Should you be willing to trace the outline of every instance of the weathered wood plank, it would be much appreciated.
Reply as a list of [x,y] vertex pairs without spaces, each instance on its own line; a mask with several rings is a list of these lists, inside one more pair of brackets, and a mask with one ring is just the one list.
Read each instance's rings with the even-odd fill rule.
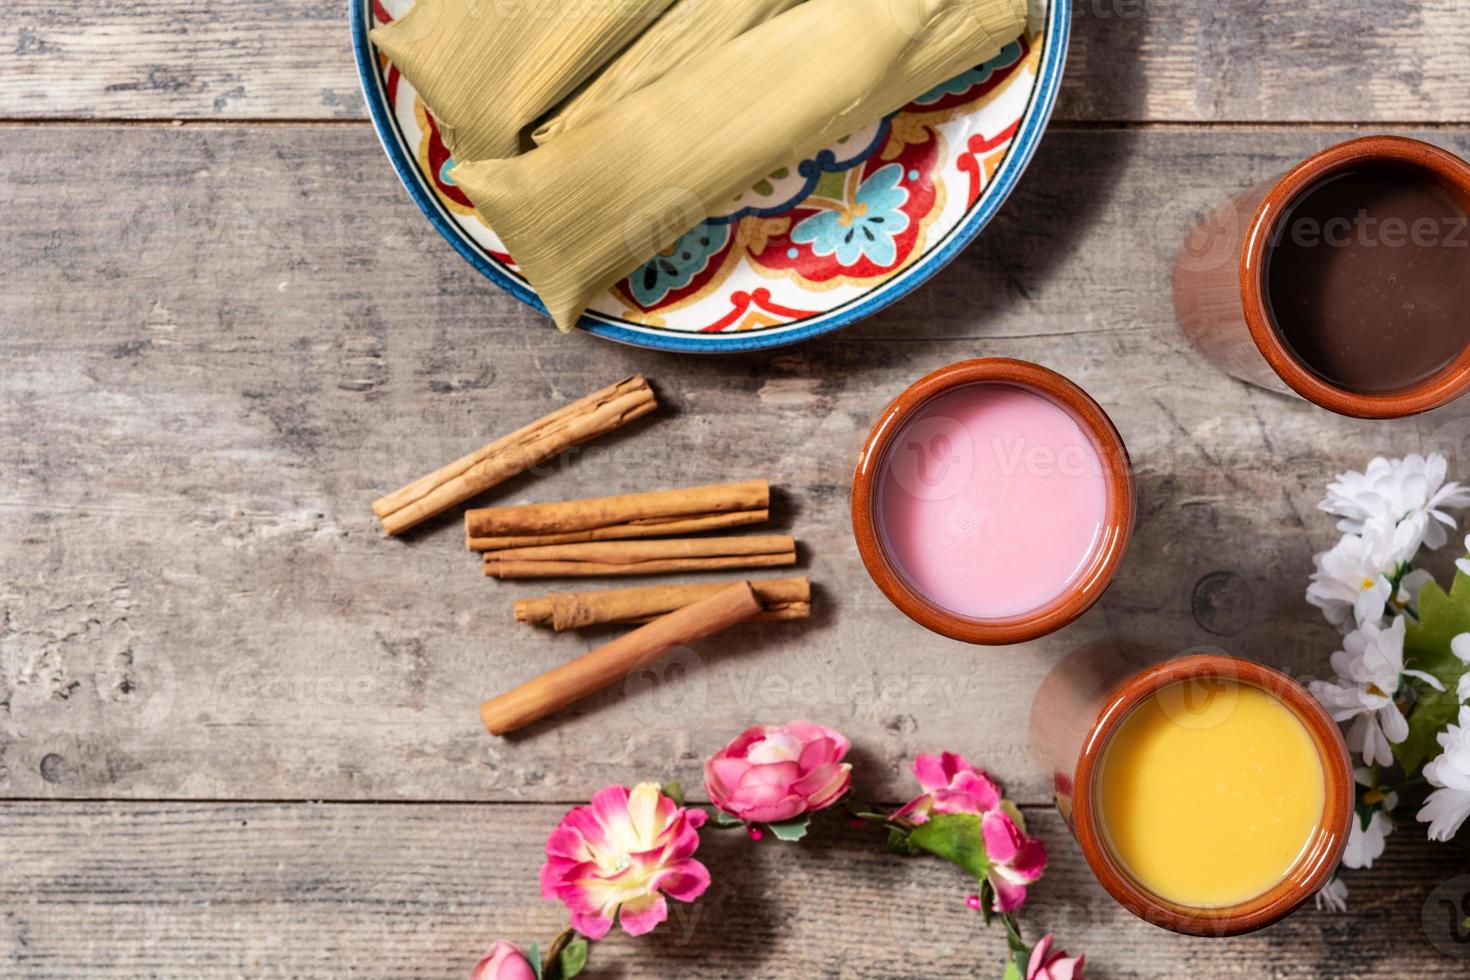
[[[541,900],[536,883],[544,838],[561,811],[552,806],[232,806],[9,804],[0,809],[0,961],[7,976],[22,978],[251,977],[461,978],[493,938],[547,942],[566,921],[558,905]],[[824,817],[816,836],[799,845],[751,844],[741,833],[708,835],[700,853],[715,882],[699,904],[675,905],[671,921],[640,941],[617,934],[596,947],[589,977],[912,978],[997,976],[1004,946],[999,927],[988,930],[964,904],[965,882],[956,868],[934,861],[888,856],[872,833]],[[1308,908],[1266,932],[1227,941],[1180,938],[1131,918],[1102,893],[1054,812],[1036,809],[1028,817],[1051,846],[1052,861],[1025,919],[1031,937],[1052,929],[1063,947],[1087,953],[1090,976],[1112,977],[1461,977],[1464,968],[1438,917],[1422,917],[1429,890],[1450,875],[1446,846],[1395,836],[1375,870],[1351,875],[1353,911],[1337,917]]]
[[[1317,0],[1291,4],[1205,0],[1074,0],[1075,38],[1059,115],[1063,119],[1121,121],[1470,121],[1470,11],[1462,0],[1398,0],[1346,3]],[[360,117],[364,114],[350,51],[345,2],[310,0],[179,0],[86,5],[18,0],[0,27],[1,116],[10,118],[309,119]]]
[[346,3],[315,0],[175,0],[165,3],[127,2],[104,4],[59,3],[25,0],[0,27],[0,49],[8,53],[0,65],[1,116],[12,118],[209,118],[316,119],[364,117],[365,111],[352,57]]
[[1444,0],[1334,3],[1323,0],[1286,4],[1263,0],[1074,0],[1074,40],[1058,118],[1075,120],[1340,122],[1411,121],[1459,122],[1470,118],[1466,82],[1470,77],[1470,13],[1463,0]]
[[[1027,803],[1049,799],[1023,744],[1028,703],[1043,674],[1070,649],[1106,636],[1165,653],[1214,642],[1302,674],[1323,671],[1336,636],[1300,599],[1311,557],[1335,532],[1312,508],[1329,476],[1375,453],[1439,447],[1469,474],[1470,403],[1399,424],[1358,424],[1234,382],[1205,365],[1175,330],[1166,282],[1175,247],[1192,211],[1343,135],[1168,131],[1053,134],[1003,216],[960,261],[899,307],[827,341],[759,357],[680,359],[565,337],[482,280],[435,236],[396,184],[368,131],[332,126],[224,130],[188,127],[9,127],[0,141],[0,359],[0,792],[8,796],[267,799],[578,800],[606,781],[675,776],[697,785],[701,759],[750,722],[807,716],[839,726],[860,746],[877,792],[902,797],[912,755],[947,747],[985,758]],[[628,435],[570,456],[486,499],[512,503],[766,475],[783,491],[782,520],[803,542],[803,567],[821,590],[811,622],[751,625],[696,646],[651,685],[635,681],[508,742],[486,736],[475,705],[607,637],[552,636],[511,622],[512,602],[541,588],[485,581],[450,518],[403,542],[380,539],[368,502],[495,435],[637,369],[654,379],[671,410]],[[986,354],[1038,359],[1072,376],[1110,409],[1132,450],[1143,500],[1132,559],[1100,606],[1064,633],[1015,649],[973,649],[922,631],[891,607],[862,572],[847,524],[847,473],[870,419],[908,381],[948,361]],[[1463,154],[1470,130],[1429,134]]]

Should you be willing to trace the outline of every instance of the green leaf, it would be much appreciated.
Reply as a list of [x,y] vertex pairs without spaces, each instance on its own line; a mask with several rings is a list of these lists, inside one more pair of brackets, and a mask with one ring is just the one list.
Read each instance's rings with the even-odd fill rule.
[[745,825],[743,821],[715,807],[710,807],[706,809],[710,816],[710,820],[716,827],[723,828],[728,828]]
[[1000,916],[1005,930],[1008,944],[1010,951],[1025,961],[1029,961],[1031,949],[1025,942],[1019,932],[1016,922],[1011,914],[1007,913]]
[[790,842],[799,841],[806,836],[810,821],[810,814],[805,814],[791,820],[766,825],[771,832],[780,840]]
[[1008,958],[1002,980],[1025,980],[1020,967],[1016,956],[1013,955]]
[[967,871],[978,881],[985,882],[990,864],[986,854],[979,815],[974,814],[933,814],[927,822],[915,828],[909,838],[912,845],[951,862]]
[[662,793],[674,801],[679,807],[683,807],[685,804],[684,792],[682,786],[678,780],[670,780],[661,787]]
[[911,857],[915,855],[916,851],[912,843],[908,832],[896,827],[890,827],[886,845],[889,852],[901,857]]
[[1470,668],[1453,654],[1450,643],[1456,635],[1470,631],[1470,578],[1458,570],[1448,594],[1435,582],[1427,582],[1419,594],[1419,621],[1406,621],[1405,664],[1407,668],[1423,671],[1435,677],[1446,689],[1441,693],[1422,684],[1415,686],[1421,696],[1408,714],[1409,736],[1393,747],[1396,760],[1407,776],[1416,775],[1424,762],[1438,751],[1435,735],[1458,714],[1457,690],[1460,677]]
[[584,970],[589,958],[589,945],[586,940],[578,938],[567,945],[562,951],[558,959],[558,963],[560,971],[560,980],[570,980]]
[[1354,810],[1360,825],[1360,830],[1366,832],[1371,822],[1373,814],[1378,811],[1379,807],[1370,805],[1360,801],[1355,804]]
[[542,980],[543,972],[542,959],[539,944],[538,942],[532,944],[526,958],[537,980]]

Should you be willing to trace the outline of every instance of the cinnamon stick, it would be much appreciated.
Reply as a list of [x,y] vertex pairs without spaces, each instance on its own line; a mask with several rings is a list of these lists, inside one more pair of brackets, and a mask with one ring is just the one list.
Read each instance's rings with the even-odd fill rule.
[[374,502],[374,514],[381,520],[385,534],[396,535],[576,445],[606,434],[656,409],[656,398],[642,375],[635,375],[576,401]]
[[739,581],[692,605],[683,607],[481,705],[481,719],[492,735],[501,735],[514,731],[626,678],[637,669],[649,665],[673,647],[693,643],[761,613],[762,607],[749,583]]
[[651,519],[584,530],[556,534],[489,537],[468,537],[468,548],[472,551],[486,551],[525,547],[604,540],[627,539],[689,534],[764,523],[769,519],[769,510],[762,509],[682,518]]
[[484,565],[484,575],[500,579],[590,578],[761,568],[785,567],[795,564],[795,554],[780,555],[739,556],[673,559],[620,564],[583,562],[532,561],[487,561]]
[[466,512],[467,538],[551,535],[675,518],[766,510],[769,506],[769,485],[764,479],[549,503],[474,509]]
[[[727,587],[726,583],[708,583],[630,588],[578,593],[560,592],[515,602],[515,618],[519,621],[563,631],[596,625],[638,623],[645,622],[708,597]],[[810,614],[810,584],[805,577],[782,579],[750,580],[750,584],[764,609],[754,619],[767,621],[807,618]]]
[[630,575],[729,568],[772,567],[792,565],[796,563],[796,545],[793,537],[782,535],[590,542],[500,550],[484,553],[484,571],[487,576],[502,578],[582,577],[613,575]]

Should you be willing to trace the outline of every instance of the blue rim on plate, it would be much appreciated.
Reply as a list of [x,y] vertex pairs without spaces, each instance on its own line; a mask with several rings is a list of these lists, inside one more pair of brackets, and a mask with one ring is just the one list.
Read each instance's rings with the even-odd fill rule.
[[[1002,163],[978,204],[939,242],[929,247],[913,265],[856,299],[803,321],[798,328],[776,332],[712,333],[654,333],[632,330],[593,311],[584,315],[578,325],[581,330],[610,340],[642,348],[687,353],[734,353],[782,347],[830,333],[869,317],[911,293],[952,261],[992,219],[1009,196],[1034,155],[1052,112],[1063,75],[1071,25],[1071,6],[1068,0],[1052,0],[1048,9],[1045,39],[1037,79],[1020,125]],[[357,70],[376,133],[401,182],[433,226],[467,262],[502,289],[542,313],[546,311],[535,292],[486,259],[453,223],[425,184],[416,163],[407,157],[368,35],[372,27],[371,0],[350,0],[350,21]]]

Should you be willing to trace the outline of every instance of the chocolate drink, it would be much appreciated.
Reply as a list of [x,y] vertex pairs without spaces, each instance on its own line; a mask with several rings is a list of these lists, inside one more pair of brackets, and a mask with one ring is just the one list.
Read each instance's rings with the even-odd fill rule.
[[1470,344],[1470,231],[1465,204],[1430,174],[1404,165],[1372,164],[1331,175],[1302,193],[1277,224],[1265,264],[1265,291],[1276,330],[1299,361],[1329,384],[1356,393],[1382,393],[1418,383],[1446,366]]

